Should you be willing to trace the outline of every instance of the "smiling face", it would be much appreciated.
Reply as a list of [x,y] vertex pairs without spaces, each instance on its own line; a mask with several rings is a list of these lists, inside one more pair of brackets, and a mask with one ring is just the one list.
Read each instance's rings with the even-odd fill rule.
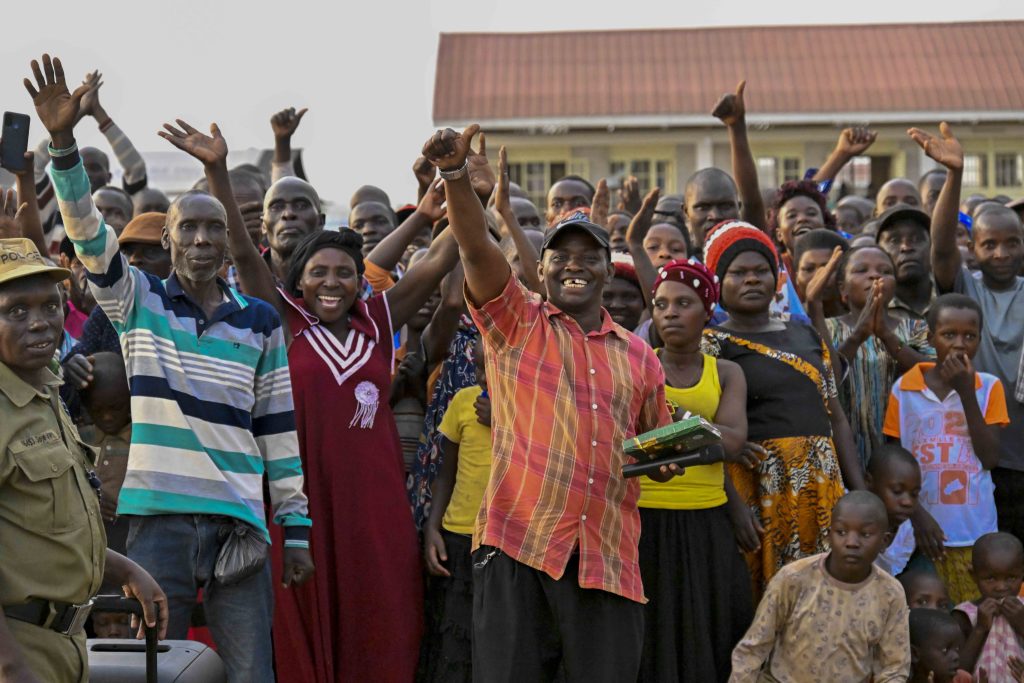
[[603,290],[603,306],[615,322],[629,331],[636,329],[645,306],[643,296],[637,284],[623,277],[614,277]]
[[659,285],[653,301],[652,319],[659,336],[667,348],[684,352],[691,351],[699,343],[703,329],[709,318],[702,299],[693,288],[674,280],[666,280]]
[[736,256],[728,266],[721,284],[721,300],[727,311],[741,314],[754,315],[767,311],[774,297],[776,280],[768,261],[761,253],[754,251],[745,251]]
[[196,193],[182,196],[172,204],[168,211],[167,222],[162,235],[162,247],[169,250],[174,271],[181,277],[194,282],[203,282],[214,279],[223,264],[227,248],[226,214],[220,202],[210,195]]
[[997,209],[980,214],[975,224],[973,239],[973,253],[979,268],[987,281],[999,287],[1008,287],[1013,284],[1024,263],[1024,230],[1019,219],[1011,209]]
[[323,228],[324,217],[319,208],[319,202],[312,187],[301,179],[285,178],[275,183],[267,192],[264,201],[263,227],[270,249],[284,259],[288,258],[300,242],[309,235]]
[[323,248],[313,253],[305,265],[298,283],[306,308],[327,325],[336,322],[348,314],[349,309],[358,297],[360,280],[356,264],[350,255],[341,249],[331,248]]
[[841,290],[842,299],[851,309],[861,310],[868,304],[875,281],[881,281],[883,305],[887,306],[894,294],[896,285],[895,272],[892,261],[888,254],[879,247],[865,247],[851,253],[845,264],[843,282]]
[[51,275],[37,275],[18,279],[0,285],[0,361],[21,377],[31,376],[51,361],[60,342],[64,320],[62,301],[58,286]]
[[824,217],[820,207],[811,197],[796,195],[787,201],[780,207],[778,217],[779,239],[786,249],[788,253],[792,254],[797,238],[813,229],[819,229],[825,226]]
[[930,250],[930,235],[921,225],[913,221],[902,221],[887,227],[878,237],[878,244],[889,254],[896,266],[896,279],[899,284],[911,284],[931,275]]
[[686,259],[688,255],[687,244],[681,232],[676,226],[665,223],[661,223],[651,227],[644,239],[643,246],[655,268],[660,268],[670,261],[678,259]]
[[546,288],[549,301],[561,310],[571,315],[588,313],[601,305],[603,290],[614,274],[614,269],[609,259],[608,251],[602,247],[586,232],[576,229],[561,235],[543,252],[538,274]]

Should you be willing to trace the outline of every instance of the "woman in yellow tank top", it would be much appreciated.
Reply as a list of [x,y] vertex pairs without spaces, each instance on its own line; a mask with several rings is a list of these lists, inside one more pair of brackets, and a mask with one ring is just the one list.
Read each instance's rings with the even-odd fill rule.
[[[644,683],[668,681],[688,683],[726,681],[730,674],[730,654],[753,619],[753,604],[749,573],[737,542],[752,548],[760,544],[752,512],[733,491],[723,462],[687,468],[685,473],[661,484],[641,477],[639,561],[646,595],[644,655],[639,680]],[[663,266],[653,289],[653,323],[664,346],[657,351],[666,375],[666,397],[677,419],[688,413],[702,416],[720,428],[727,459],[741,462],[747,437],[746,384],[742,370],[735,363],[703,355],[700,351],[701,334],[717,301],[717,282],[713,274],[697,261],[675,260]]]

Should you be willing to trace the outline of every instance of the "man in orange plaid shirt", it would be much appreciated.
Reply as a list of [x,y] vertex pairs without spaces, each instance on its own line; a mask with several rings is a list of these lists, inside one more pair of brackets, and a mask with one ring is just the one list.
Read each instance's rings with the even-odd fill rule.
[[[477,125],[460,134],[450,129],[439,131],[424,145],[423,155],[439,168],[444,179],[449,216],[465,268],[467,300],[487,349],[487,372],[492,404],[493,456],[491,474],[474,532],[474,681],[551,681],[561,667],[568,681],[625,681],[637,679],[643,638],[643,591],[638,565],[639,515],[637,506],[639,483],[622,478],[623,440],[671,422],[665,401],[663,372],[656,355],[642,340],[615,324],[601,306],[603,287],[613,276],[607,232],[582,214],[570,216],[546,233],[539,272],[548,294],[547,302],[528,292],[514,276],[498,245],[489,237],[480,201],[474,193],[466,159]],[[665,480],[682,471],[672,466],[655,475]]]

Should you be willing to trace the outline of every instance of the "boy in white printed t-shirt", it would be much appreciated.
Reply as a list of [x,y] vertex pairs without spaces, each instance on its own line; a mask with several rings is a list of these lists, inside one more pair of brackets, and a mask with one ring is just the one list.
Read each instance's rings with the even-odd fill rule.
[[887,408],[883,432],[897,439],[918,459],[923,474],[919,510],[912,518],[914,525],[928,532],[929,514],[942,530],[944,551],[935,566],[955,604],[979,597],[971,575],[971,547],[981,535],[998,530],[991,471],[999,459],[999,437],[995,427],[1009,424],[1003,386],[994,375],[974,371],[971,361],[977,350],[983,323],[981,309],[974,300],[960,294],[947,294],[936,299],[928,314],[929,340],[936,352],[936,363],[920,363],[900,378],[893,387]]

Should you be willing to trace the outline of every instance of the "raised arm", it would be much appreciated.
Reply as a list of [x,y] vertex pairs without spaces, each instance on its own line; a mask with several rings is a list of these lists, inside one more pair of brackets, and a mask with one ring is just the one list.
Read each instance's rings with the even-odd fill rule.
[[539,276],[538,269],[539,255],[533,244],[527,237],[512,209],[509,191],[510,181],[507,162],[507,150],[503,145],[499,151],[499,167],[498,182],[495,193],[495,208],[499,214],[514,244],[520,260],[527,287],[532,291],[544,295],[544,288]]
[[877,139],[877,132],[861,127],[843,129],[840,134],[835,147],[826,160],[811,179],[817,183],[833,181],[845,165],[855,157],[864,153]]
[[44,234],[35,187],[33,174],[34,164],[34,152],[28,151],[25,155],[27,163],[25,169],[20,172],[16,173],[17,199],[19,205],[15,218],[20,228],[20,235],[33,241],[39,251],[44,257],[49,256],[49,248]]
[[271,181],[275,182],[281,178],[296,175],[292,161],[291,139],[308,108],[303,108],[297,111],[293,106],[282,110],[271,117],[271,124],[275,139],[274,156],[272,162]]
[[364,259],[387,271],[391,272],[399,262],[413,240],[425,229],[429,228],[445,215],[444,200],[444,186],[439,180],[432,189],[423,195],[415,212],[408,217],[394,230],[381,240]]
[[657,275],[657,271],[644,247],[644,240],[651,226],[654,213],[659,197],[660,189],[656,187],[649,192],[644,199],[639,210],[631,221],[626,234],[627,246],[632,257],[640,286],[646,304],[649,308],[651,304],[651,294]]
[[736,182],[742,206],[741,215],[742,219],[764,230],[766,226],[764,203],[759,187],[756,164],[749,145],[745,116],[745,104],[744,99],[745,79],[737,85],[736,92],[724,95],[712,111],[712,115],[721,120],[727,127],[730,142],[733,176]]
[[450,345],[457,329],[460,317],[465,310],[464,286],[465,282],[463,264],[457,263],[453,270],[443,280],[440,287],[441,301],[430,322],[423,332],[421,339],[421,343],[426,355],[425,361],[429,372],[447,357]]
[[961,269],[961,255],[956,242],[956,237],[964,159],[963,149],[947,123],[942,122],[940,126],[941,140],[917,128],[911,128],[908,132],[911,138],[921,146],[927,155],[947,169],[946,179],[936,202],[931,221],[931,257],[933,276],[941,294],[952,291]]
[[241,286],[246,294],[262,299],[276,307],[282,320],[286,320],[284,309],[285,305],[277,291],[273,275],[246,231],[242,214],[233,195],[227,164],[228,146],[216,123],[210,125],[211,136],[205,135],[181,119],[176,119],[178,127],[167,124],[157,134],[178,148],[203,163],[211,194],[221,202],[226,212],[229,252],[238,272]]
[[471,140],[479,131],[479,125],[473,123],[460,134],[450,128],[436,132],[424,146],[422,154],[443,172],[462,173],[457,179],[445,180],[445,192],[451,229],[458,244],[466,275],[468,294],[477,305],[482,305],[498,297],[504,289],[511,275],[511,270],[499,246],[488,233],[483,206],[469,179],[467,158],[471,152]]
[[52,150],[52,177],[55,194],[60,204],[66,233],[74,245],[77,255],[87,269],[96,300],[102,306],[115,327],[125,323],[133,306],[138,276],[121,253],[114,231],[107,226],[92,200],[89,180],[79,155],[73,131],[75,123],[79,118],[80,101],[89,87],[82,85],[73,93],[69,93],[61,61],[44,53],[41,64],[33,59],[32,66],[35,83],[26,78],[24,84],[33,100],[38,117],[50,134]]
[[92,117],[109,144],[123,170],[123,187],[131,195],[147,187],[147,177],[145,163],[141,155],[127,136],[114,122],[100,102],[99,91],[103,84],[102,75],[97,70],[86,76],[83,84],[90,88],[82,99],[81,113]]
[[459,247],[450,230],[446,228],[433,240],[426,256],[417,262],[386,294],[393,328],[397,330],[416,314],[439,286],[442,280],[455,266],[459,260]]

